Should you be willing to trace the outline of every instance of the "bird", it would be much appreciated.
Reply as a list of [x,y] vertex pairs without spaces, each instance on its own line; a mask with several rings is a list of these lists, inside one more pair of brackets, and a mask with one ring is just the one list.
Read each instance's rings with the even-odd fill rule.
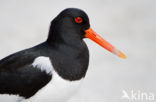
[[84,39],[88,38],[92,40],[107,50],[116,55],[122,58],[126,58],[126,55],[105,40],[93,30],[90,26],[89,18],[87,14],[82,10],[78,8],[67,8],[62,11],[51,21],[50,25],[47,39],[43,42],[30,48],[28,48],[12,54],[0,60],[0,95],[18,96],[18,102],[59,102],[65,102],[69,100],[76,92],[79,88],[86,75],[88,69],[89,61],[89,51]]

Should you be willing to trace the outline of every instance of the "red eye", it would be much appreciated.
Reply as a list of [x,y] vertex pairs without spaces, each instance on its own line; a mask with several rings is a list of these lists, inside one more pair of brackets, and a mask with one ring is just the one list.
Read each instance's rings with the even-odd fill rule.
[[82,23],[83,21],[84,20],[80,17],[76,17],[75,20],[76,23]]

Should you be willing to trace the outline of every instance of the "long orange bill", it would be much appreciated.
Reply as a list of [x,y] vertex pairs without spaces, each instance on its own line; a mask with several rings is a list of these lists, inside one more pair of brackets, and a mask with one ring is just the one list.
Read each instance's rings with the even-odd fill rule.
[[126,57],[126,55],[122,53],[122,52],[117,49],[112,45],[105,40],[95,32],[91,29],[93,28],[90,28],[86,30],[85,31],[86,34],[85,37],[90,39],[94,41],[98,44],[102,46],[104,48],[116,55],[120,57],[125,59]]

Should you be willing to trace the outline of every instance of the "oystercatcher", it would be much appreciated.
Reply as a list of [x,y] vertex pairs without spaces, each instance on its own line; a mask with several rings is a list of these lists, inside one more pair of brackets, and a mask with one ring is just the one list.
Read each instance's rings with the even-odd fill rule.
[[6,58],[0,60],[0,95],[7,94],[11,96],[15,95],[19,97],[19,102],[48,102],[49,99],[52,102],[64,102],[70,98],[78,88],[81,82],[85,76],[88,68],[89,56],[88,48],[83,40],[84,38],[88,38],[94,41],[109,51],[117,55],[122,58],[127,58],[124,54],[106,41],[90,28],[89,19],[86,13],[80,9],[74,8],[67,8],[60,13],[51,23],[48,37],[46,41],[38,45],[28,49],[23,50],[6,57]]

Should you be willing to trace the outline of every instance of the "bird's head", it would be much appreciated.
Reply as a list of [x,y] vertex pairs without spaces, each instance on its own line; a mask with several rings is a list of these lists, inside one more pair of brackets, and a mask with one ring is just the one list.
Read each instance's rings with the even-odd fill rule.
[[92,40],[103,47],[104,48],[116,55],[122,58],[126,58],[126,56],[120,51],[116,49],[116,48],[106,41],[95,32],[94,31],[90,26],[89,19],[86,13],[82,10],[75,8],[68,8],[64,10],[51,22],[51,24],[49,32],[48,40],[46,41],[54,43],[58,42],[62,42],[66,43],[66,42],[70,43],[74,43],[74,42],[82,40],[84,38],[88,38]]

